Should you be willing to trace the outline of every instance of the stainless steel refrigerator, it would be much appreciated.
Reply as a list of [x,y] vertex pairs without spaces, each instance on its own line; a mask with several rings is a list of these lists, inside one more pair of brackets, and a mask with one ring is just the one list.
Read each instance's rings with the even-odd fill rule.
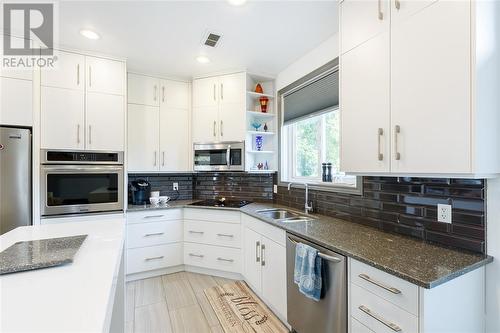
[[20,226],[32,225],[32,209],[31,170],[31,131],[28,129],[4,127],[0,127],[0,235]]

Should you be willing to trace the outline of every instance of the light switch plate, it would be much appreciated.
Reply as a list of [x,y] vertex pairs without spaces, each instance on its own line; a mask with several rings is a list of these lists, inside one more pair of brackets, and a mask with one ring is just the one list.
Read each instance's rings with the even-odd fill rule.
[[437,217],[439,222],[448,223],[452,223],[452,206],[450,205],[442,204],[438,204],[437,207]]
[[278,193],[278,186],[277,185],[273,185],[273,193],[276,193],[274,194]]
[[178,183],[174,182],[176,183],[173,183],[173,189],[174,191],[178,191],[179,187]]

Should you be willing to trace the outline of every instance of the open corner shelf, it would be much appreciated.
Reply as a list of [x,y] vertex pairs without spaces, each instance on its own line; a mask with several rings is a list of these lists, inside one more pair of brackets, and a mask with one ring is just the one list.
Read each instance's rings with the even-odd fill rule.
[[274,97],[273,95],[258,93],[251,91],[247,91],[247,94],[250,96],[255,98],[266,97],[270,99],[273,99]]

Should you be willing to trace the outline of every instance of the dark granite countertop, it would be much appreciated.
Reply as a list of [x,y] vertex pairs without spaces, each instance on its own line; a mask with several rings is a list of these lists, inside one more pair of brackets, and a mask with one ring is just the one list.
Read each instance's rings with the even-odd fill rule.
[[350,257],[394,275],[422,287],[430,289],[487,264],[493,261],[492,257],[431,244],[414,238],[388,233],[366,226],[322,215],[310,215],[315,219],[307,222],[281,223],[257,214],[257,210],[273,208],[283,208],[295,211],[287,206],[264,203],[253,203],[239,209],[235,208],[201,207],[188,205],[198,200],[184,200],[170,203],[166,206],[155,207],[145,206],[129,206],[128,211],[136,211],[152,209],[162,209],[186,207],[193,208],[237,210],[263,221],[283,229],[291,233],[346,256]]

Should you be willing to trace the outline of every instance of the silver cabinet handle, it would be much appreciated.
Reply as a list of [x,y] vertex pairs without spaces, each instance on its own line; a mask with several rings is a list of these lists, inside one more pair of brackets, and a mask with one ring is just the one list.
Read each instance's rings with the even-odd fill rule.
[[80,124],[78,124],[77,127],[77,143],[80,144]]
[[162,86],[162,102],[165,102],[165,86]]
[[197,254],[189,253],[189,256],[194,257],[202,258],[205,256],[203,255]]
[[401,7],[401,2],[399,0],[395,0],[395,8],[399,11]]
[[260,260],[259,252],[260,246],[260,241],[257,241],[256,244],[256,262],[260,262],[261,258]]
[[384,15],[382,11],[382,0],[378,0],[378,18],[379,20],[383,20],[384,19]]
[[156,257],[150,257],[143,259],[146,261],[159,260],[164,258],[164,256],[158,256]]
[[92,144],[92,128],[90,124],[89,127],[89,144]]
[[213,98],[215,102],[216,100],[216,84],[214,84],[213,87]]
[[93,86],[92,85],[92,68],[93,67],[89,66],[89,87]]
[[157,99],[157,85],[154,85],[154,94],[153,98],[154,96],[154,101],[158,100]]
[[401,159],[401,155],[398,150],[398,136],[401,131],[401,129],[399,125],[396,125],[394,129],[394,142],[395,156],[395,160],[399,160]]
[[77,85],[80,85],[80,64],[77,64]]
[[154,166],[157,166],[157,151],[155,151],[154,154]]
[[151,215],[143,217],[143,219],[158,218],[160,218],[164,216],[165,215]]
[[216,259],[219,261],[234,262],[234,259],[227,259],[219,257]]
[[383,157],[384,157],[382,152],[381,151],[381,137],[383,136],[384,132],[382,128],[378,128],[378,159],[379,161],[383,161]]
[[222,138],[223,135],[223,122],[221,119],[220,124],[220,134]]
[[402,293],[399,289],[392,287],[386,285],[378,281],[373,279],[369,276],[365,274],[359,274],[358,277],[379,287],[394,294],[400,294]]
[[217,236],[222,237],[234,238],[234,235],[230,234],[222,234],[218,233]]
[[261,247],[261,266],[265,266],[265,244],[262,244]]
[[204,232],[200,231],[189,230],[189,233],[194,234],[204,234]]
[[159,232],[155,233],[150,233],[144,234],[144,237],[148,237],[157,236],[164,235],[164,232]]
[[223,83],[221,83],[221,100],[225,99],[224,98],[224,93],[223,95],[224,89]]
[[379,315],[370,310],[369,308],[363,305],[361,305],[357,308],[369,316],[373,318],[389,328],[395,332],[401,332],[402,330],[399,326],[391,322],[386,320]]
[[216,122],[214,119],[213,126],[213,136],[216,137]]
[[162,154],[162,166],[165,166],[165,151],[163,151]]

